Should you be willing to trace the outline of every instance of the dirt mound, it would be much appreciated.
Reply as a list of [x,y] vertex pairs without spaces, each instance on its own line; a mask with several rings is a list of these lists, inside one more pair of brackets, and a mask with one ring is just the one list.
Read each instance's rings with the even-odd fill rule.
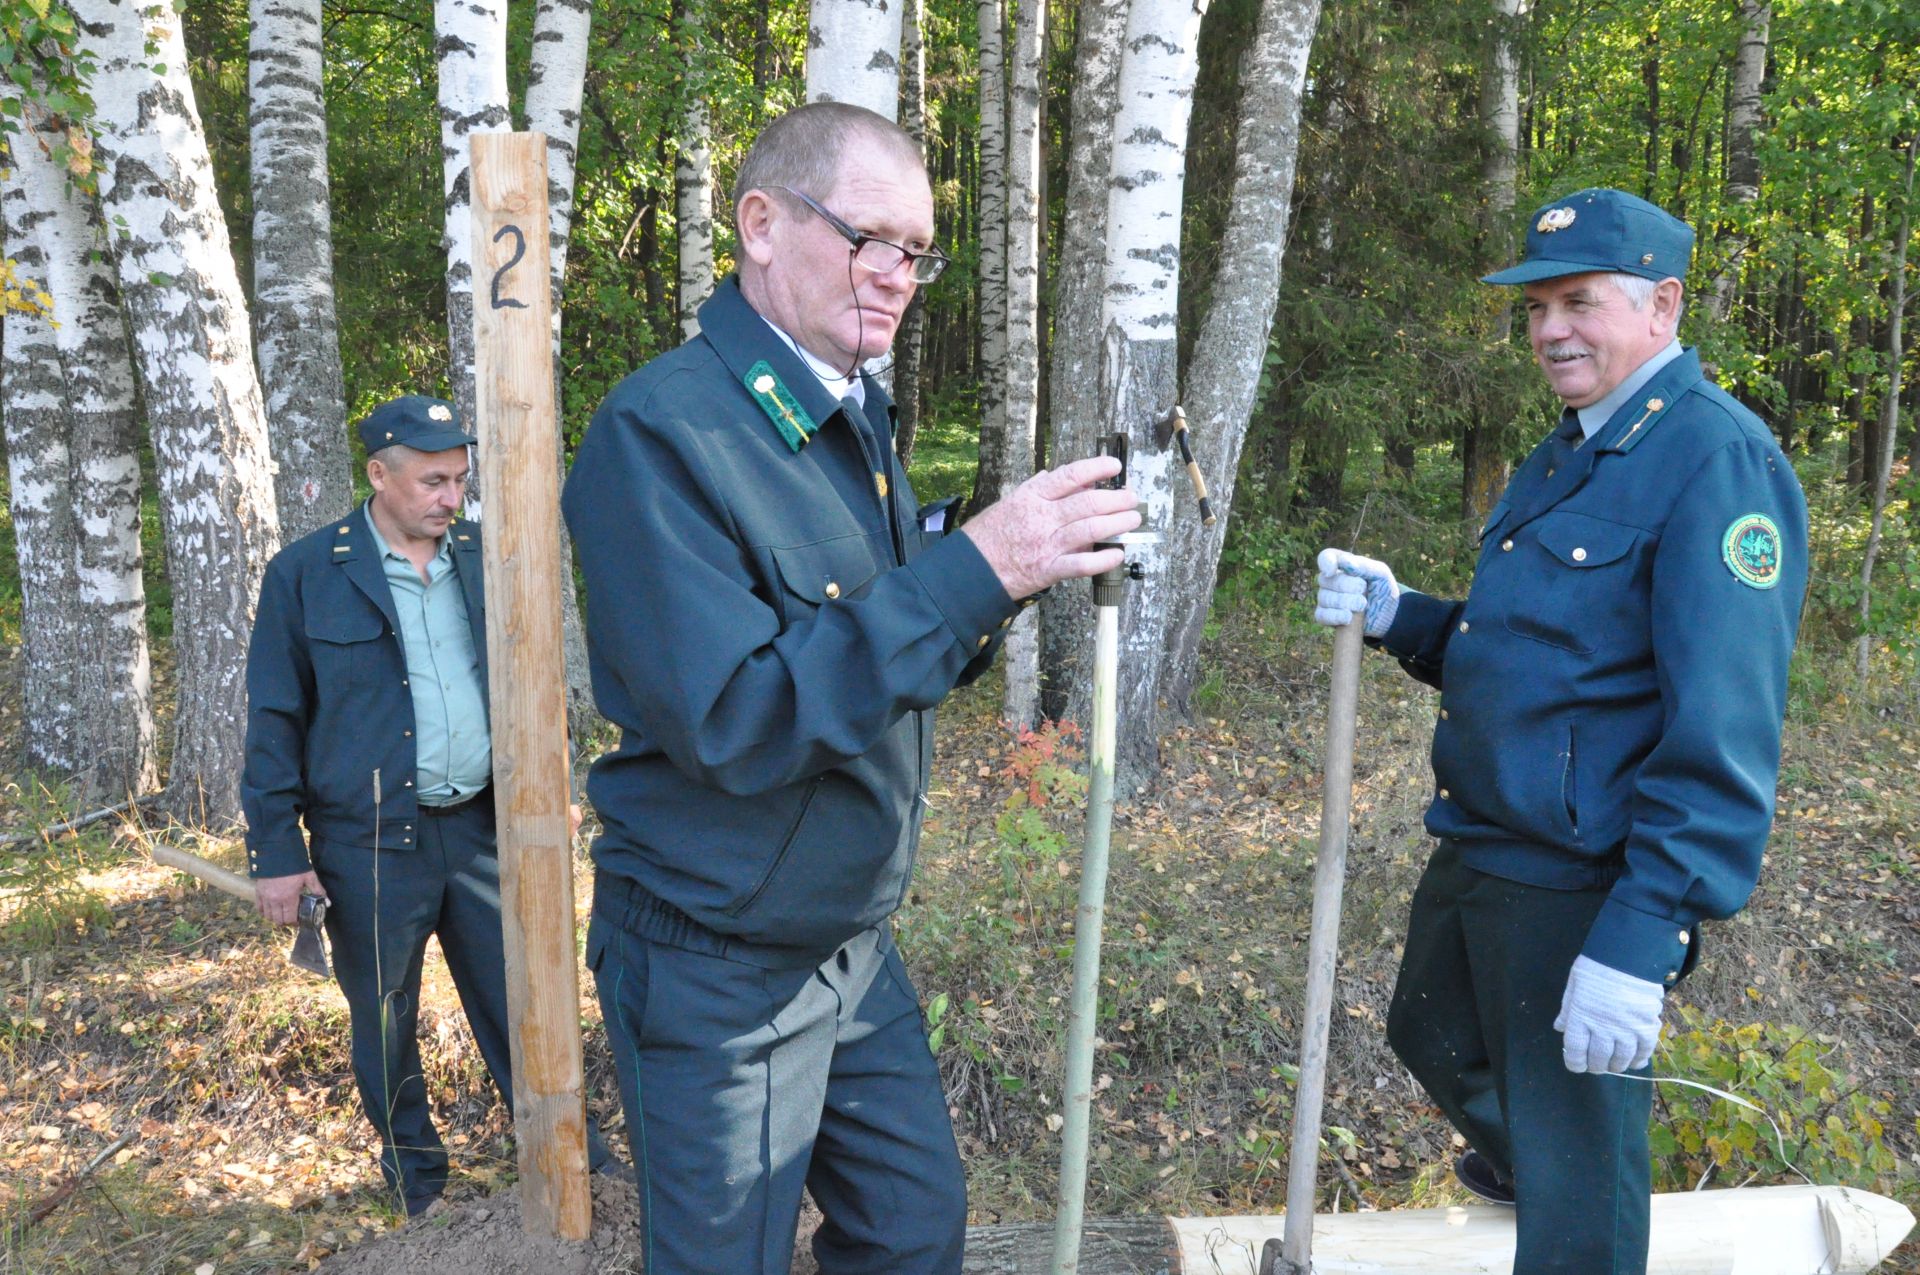
[[[531,1237],[523,1229],[519,1194],[513,1190],[458,1204],[445,1204],[392,1233],[340,1253],[320,1264],[325,1275],[635,1275],[642,1270],[638,1200],[634,1185],[597,1176],[593,1180],[593,1228],[588,1240],[581,1243]],[[803,1212],[791,1275],[818,1275],[807,1239],[819,1218],[809,1202]]]

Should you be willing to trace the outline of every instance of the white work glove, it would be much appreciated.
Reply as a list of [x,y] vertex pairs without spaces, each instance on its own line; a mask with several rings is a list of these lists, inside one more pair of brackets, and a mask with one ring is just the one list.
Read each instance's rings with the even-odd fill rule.
[[1642,1068],[1651,1060],[1658,1038],[1665,991],[1660,984],[1621,972],[1582,955],[1573,962],[1554,1029],[1563,1033],[1563,1060],[1568,1070],[1577,1073],[1625,1072]]
[[1353,613],[1365,610],[1364,632],[1369,637],[1382,637],[1391,626],[1397,610],[1400,589],[1390,568],[1385,563],[1327,547],[1318,554],[1319,589],[1314,619],[1325,626],[1339,627],[1348,623]]

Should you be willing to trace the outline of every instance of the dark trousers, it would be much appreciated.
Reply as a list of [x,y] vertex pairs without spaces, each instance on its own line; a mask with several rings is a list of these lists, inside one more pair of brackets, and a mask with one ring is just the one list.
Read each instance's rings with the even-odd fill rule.
[[[490,790],[443,814],[423,814],[413,819],[415,847],[401,852],[315,841],[314,867],[331,900],[326,919],[335,974],[349,1008],[352,1037],[351,1063],[365,1111],[382,1140],[381,1167],[389,1186],[406,1201],[426,1201],[444,1191],[449,1159],[431,1118],[416,1036],[419,991],[427,939],[436,934],[472,1033],[498,1091],[511,1108],[512,1075],[494,815]],[[588,1123],[589,1160],[596,1168],[608,1156],[592,1120]]]
[[1645,1275],[1650,1205],[1649,1117],[1652,1085],[1616,1076],[1571,1073],[1563,1066],[1561,1034],[1553,1030],[1569,970],[1607,893],[1536,888],[1481,873],[1463,864],[1453,843],[1442,841],[1431,858],[1413,900],[1404,955],[1387,1025],[1392,1048],[1468,1142],[1514,1183],[1517,1211],[1516,1275]]
[[881,928],[859,934],[818,967],[771,969],[642,937],[597,910],[589,929],[587,961],[594,971],[628,1120],[639,1184],[644,1265],[649,1275],[787,1275],[804,1185],[825,1215],[812,1244],[822,1275],[954,1275],[960,1270],[966,1215],[964,1176],[919,1005],[891,936]]

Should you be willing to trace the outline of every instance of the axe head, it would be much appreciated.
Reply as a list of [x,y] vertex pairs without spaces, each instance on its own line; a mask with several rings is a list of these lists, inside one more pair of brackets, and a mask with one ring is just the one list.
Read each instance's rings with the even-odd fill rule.
[[294,965],[322,977],[331,976],[325,940],[322,927],[329,900],[319,895],[303,894],[299,902],[297,931],[288,959]]

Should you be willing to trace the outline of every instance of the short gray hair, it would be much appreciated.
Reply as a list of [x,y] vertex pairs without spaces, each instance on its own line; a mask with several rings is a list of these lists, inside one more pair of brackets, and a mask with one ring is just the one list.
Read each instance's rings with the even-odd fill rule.
[[[1643,311],[1661,281],[1625,272],[1608,272],[1606,277],[1611,280],[1615,288],[1629,303],[1634,311]],[[1676,314],[1676,323],[1684,308],[1684,292]]]
[[404,444],[394,443],[369,454],[367,458],[369,463],[378,460],[388,469],[396,471],[403,469],[415,459],[424,454],[418,450]]
[[924,173],[924,160],[918,143],[894,122],[866,108],[842,102],[823,101],[805,104],[779,117],[760,132],[738,170],[733,190],[733,205],[736,211],[744,197],[753,190],[774,191],[788,186],[820,200],[829,194],[837,179],[845,152],[856,142],[871,142],[893,149],[898,159]]

